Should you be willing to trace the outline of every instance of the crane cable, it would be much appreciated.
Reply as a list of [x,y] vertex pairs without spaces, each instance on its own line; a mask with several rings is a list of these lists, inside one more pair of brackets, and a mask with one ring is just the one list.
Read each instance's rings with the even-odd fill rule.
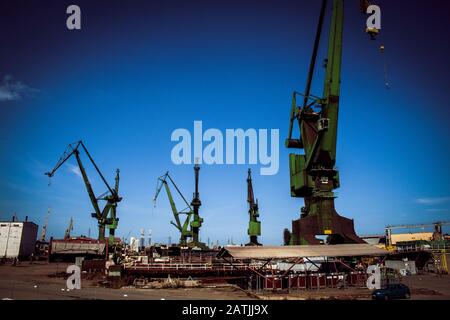
[[[385,47],[383,43],[381,43],[380,47],[379,45],[379,50],[383,58],[383,64],[384,82],[386,89],[390,89],[391,87],[389,82],[388,71],[388,65],[386,56],[385,51]],[[360,9],[363,14],[367,14],[367,9],[369,6],[374,4],[373,1],[365,0],[360,0]],[[368,33],[370,37],[371,40],[375,40],[379,35],[379,31],[381,30],[373,29],[366,29],[366,33]]]
[[390,89],[390,85],[388,77],[388,68],[387,59],[385,53],[385,48],[384,44],[381,44],[380,47],[380,51],[383,57],[384,71],[384,78],[386,89]]

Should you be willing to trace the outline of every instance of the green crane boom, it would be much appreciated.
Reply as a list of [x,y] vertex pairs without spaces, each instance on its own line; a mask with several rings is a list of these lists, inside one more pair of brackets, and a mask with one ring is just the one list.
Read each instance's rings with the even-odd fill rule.
[[[169,172],[165,172],[167,173],[160,177],[158,179],[157,189],[153,200],[155,204],[163,185],[167,194],[174,218],[175,222],[171,221],[171,224],[175,226],[180,233],[180,239],[179,243],[182,247],[188,245],[188,239],[192,237],[192,233],[189,229],[190,221],[193,214],[193,210],[169,174]],[[175,203],[167,180],[169,180],[176,190],[186,205],[186,209],[182,211],[178,211]],[[180,216],[181,214],[185,214],[186,218],[183,224],[181,223]]]
[[[310,93],[327,4],[327,0],[323,0],[320,13],[309,71],[302,106],[297,106],[297,91],[293,94],[291,114],[288,135],[286,142],[288,148],[303,150],[304,154],[289,154],[290,166],[291,196],[304,198],[305,204],[301,211],[300,219],[293,221],[290,239],[290,244],[319,244],[320,240],[316,236],[328,236],[328,243],[360,243],[364,242],[355,234],[353,221],[337,214],[334,204],[335,195],[333,191],[340,187],[339,173],[336,167],[336,150],[340,94],[344,8],[344,0],[332,0],[332,12],[328,44],[328,54],[325,62],[326,68],[323,92],[323,98],[318,98]],[[300,133],[300,139],[292,139],[293,126],[296,119],[298,124]]]

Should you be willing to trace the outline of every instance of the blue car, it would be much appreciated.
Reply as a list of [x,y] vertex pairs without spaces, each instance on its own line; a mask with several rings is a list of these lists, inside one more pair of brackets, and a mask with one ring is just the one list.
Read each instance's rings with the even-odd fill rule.
[[409,299],[411,295],[409,287],[403,284],[391,284],[384,288],[375,290],[372,293],[372,299],[379,300],[403,299]]

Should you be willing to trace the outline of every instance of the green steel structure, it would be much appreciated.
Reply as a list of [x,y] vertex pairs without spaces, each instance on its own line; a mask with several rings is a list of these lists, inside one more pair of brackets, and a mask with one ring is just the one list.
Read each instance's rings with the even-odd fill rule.
[[[336,167],[336,150],[340,93],[344,7],[344,0],[332,0],[332,10],[328,46],[328,53],[325,63],[326,70],[322,98],[318,97],[311,94],[311,87],[327,4],[327,0],[323,0],[321,8],[308,76],[304,95],[294,91],[290,118],[290,122],[286,147],[303,151],[299,153],[293,153],[289,155],[291,196],[303,198],[305,204],[301,211],[301,218],[292,222],[292,232],[284,236],[286,242],[292,245],[313,244],[318,244],[322,243],[319,236],[326,237],[329,244],[346,243],[364,243],[355,233],[353,220],[342,217],[336,212],[334,202],[335,197],[334,190],[340,187],[339,173]],[[300,138],[293,138],[293,126],[295,122],[299,125]],[[303,97],[302,105],[298,107],[297,100],[299,96]]]
[[[165,188],[175,221],[171,221],[171,224],[175,226],[180,233],[179,245],[182,246],[205,248],[205,244],[200,242],[199,237],[199,233],[203,220],[199,215],[199,207],[201,206],[201,202],[199,198],[198,185],[198,180],[200,167],[196,164],[194,167],[195,175],[195,190],[191,204],[188,203],[188,202],[177,186],[167,171],[163,176],[159,177],[156,192],[153,200],[155,204],[163,186]],[[178,211],[168,183],[169,180],[187,207],[181,211]],[[180,215],[186,215],[185,221],[181,224]]]
[[[98,240],[105,240],[105,230],[107,226],[109,230],[109,237],[108,239],[109,245],[114,245],[114,240],[115,230],[117,229],[119,218],[117,218],[117,204],[123,199],[118,195],[119,183],[119,170],[116,171],[115,185],[114,189],[110,187],[97,165],[93,159],[82,141],[77,142],[69,145],[53,169],[45,174],[51,178],[62,165],[74,154],[78,165],[87,191],[91,202],[95,212],[90,215],[98,220]],[[107,189],[107,191],[98,197],[95,196],[92,186],[89,180],[85,169],[80,157],[80,147],[85,152]],[[99,200],[107,201],[104,208],[100,210]]]
[[[104,195],[98,198],[101,200],[105,200],[106,202],[105,210],[109,211],[109,218],[106,219],[106,226],[109,231],[109,244],[113,244],[115,240],[115,230],[117,229],[119,220],[117,217],[117,203],[115,200],[115,195],[118,195],[119,190],[120,170],[117,168],[116,173],[114,190],[114,194],[108,193],[108,192]],[[94,213],[92,216],[95,218]]]
[[251,173],[251,169],[248,169],[247,186],[247,201],[249,205],[249,223],[247,232],[251,241],[245,246],[257,246],[262,245],[258,242],[258,238],[261,234],[261,222],[257,220],[259,216],[258,201],[255,201],[254,193],[253,190]]

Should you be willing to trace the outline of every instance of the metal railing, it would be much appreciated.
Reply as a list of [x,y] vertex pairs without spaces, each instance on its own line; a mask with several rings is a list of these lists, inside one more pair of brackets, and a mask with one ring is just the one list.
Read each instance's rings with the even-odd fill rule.
[[223,271],[242,270],[246,270],[249,268],[248,265],[242,264],[237,264],[231,265],[227,264],[191,263],[155,263],[143,264],[132,263],[132,264],[123,266],[125,269],[132,270],[185,270],[212,270]]

